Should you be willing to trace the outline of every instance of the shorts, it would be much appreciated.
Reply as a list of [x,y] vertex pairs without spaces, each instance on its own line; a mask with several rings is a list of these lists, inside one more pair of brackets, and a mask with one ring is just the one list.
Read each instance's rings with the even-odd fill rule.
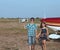
[[40,37],[41,40],[47,40],[47,36],[43,36],[45,37]]
[[30,45],[34,45],[36,41],[35,40],[35,36],[28,36],[28,44]]

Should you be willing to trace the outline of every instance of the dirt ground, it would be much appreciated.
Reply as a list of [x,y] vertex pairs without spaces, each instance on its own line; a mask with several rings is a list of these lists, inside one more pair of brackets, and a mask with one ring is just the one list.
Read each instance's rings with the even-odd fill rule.
[[[27,40],[27,36],[26,31],[22,29],[24,25],[24,23],[12,22],[0,22],[0,50],[29,50]],[[60,41],[56,41],[50,40],[51,41],[47,41],[47,50],[60,50]],[[36,46],[36,50],[42,50],[41,47],[37,41]]]

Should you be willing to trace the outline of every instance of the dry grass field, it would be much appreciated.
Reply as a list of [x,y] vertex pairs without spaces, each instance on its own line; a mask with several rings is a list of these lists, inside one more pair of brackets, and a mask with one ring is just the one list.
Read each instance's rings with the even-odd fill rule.
[[[0,19],[0,50],[30,50],[28,48],[27,37],[27,33],[26,28],[25,30],[23,26],[27,23],[20,23],[19,24],[18,19]],[[47,50],[60,50],[60,42],[51,40],[49,41],[47,41]],[[38,41],[36,44],[36,50],[41,50],[41,46],[40,48]],[[51,33],[51,30],[50,31]]]

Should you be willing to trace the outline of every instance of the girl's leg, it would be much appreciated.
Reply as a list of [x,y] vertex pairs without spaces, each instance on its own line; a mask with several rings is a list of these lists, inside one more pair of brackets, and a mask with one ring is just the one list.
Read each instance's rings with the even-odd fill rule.
[[42,40],[42,50],[46,50],[46,40]]

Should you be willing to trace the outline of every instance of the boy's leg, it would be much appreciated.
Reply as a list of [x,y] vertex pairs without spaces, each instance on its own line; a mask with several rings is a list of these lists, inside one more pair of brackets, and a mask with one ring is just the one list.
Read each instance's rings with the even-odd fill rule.
[[35,50],[35,46],[36,40],[35,42],[36,39],[35,38],[37,37],[33,36],[32,39],[33,43],[32,48],[32,50]]
[[35,42],[35,36],[32,36],[32,50],[35,50],[35,44],[36,40]]
[[35,50],[35,45],[32,45],[32,50]]
[[32,46],[30,45],[29,44],[29,49],[32,50]]
[[28,36],[28,41],[30,50],[35,50],[35,37],[31,36],[29,38]]
[[28,38],[29,50],[32,50],[32,46],[31,37],[30,35]]

